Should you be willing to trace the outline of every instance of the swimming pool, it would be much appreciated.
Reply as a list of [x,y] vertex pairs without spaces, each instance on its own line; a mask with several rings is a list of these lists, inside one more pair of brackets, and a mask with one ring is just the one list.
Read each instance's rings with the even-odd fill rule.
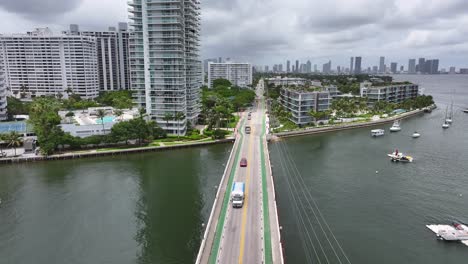
[[13,131],[15,131],[21,133],[27,132],[27,123],[25,122],[1,122],[0,125],[0,133],[7,133]]
[[114,122],[114,121],[116,117],[114,116],[105,116],[101,122],[101,119],[97,119],[96,122],[98,124],[107,123]]

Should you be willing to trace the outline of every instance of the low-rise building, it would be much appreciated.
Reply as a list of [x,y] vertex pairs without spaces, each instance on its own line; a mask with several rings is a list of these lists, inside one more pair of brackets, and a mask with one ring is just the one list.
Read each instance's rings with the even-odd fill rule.
[[331,99],[330,92],[322,88],[316,87],[283,87],[280,91],[280,103],[286,110],[292,114],[290,120],[298,125],[303,125],[308,124],[315,121],[313,117],[311,117],[310,112],[312,111],[319,112],[329,110],[331,105]]
[[419,93],[419,85],[407,82],[401,83],[381,83],[377,84],[370,82],[364,82],[360,84],[360,93],[361,97],[366,97],[370,106],[374,105],[377,101],[384,101],[392,103],[400,103],[404,101],[409,99],[413,99],[417,97]]
[[233,85],[241,87],[247,87],[252,84],[252,65],[249,63],[236,63],[232,62],[218,63],[208,62],[208,87],[212,88],[214,80],[219,79],[226,79],[230,81]]
[[[116,112],[114,108],[110,107],[96,107],[94,108],[89,108],[86,110],[81,110],[69,112],[70,111],[59,111],[59,115],[62,119],[61,127],[64,132],[69,133],[73,136],[78,137],[87,137],[95,135],[102,135],[110,133],[112,126],[121,121],[127,121],[132,119],[139,115],[138,108],[123,110],[121,116],[116,116]],[[105,111],[106,115],[102,120],[97,116],[97,110],[101,109]]]
[[266,78],[266,81],[271,84],[273,84],[276,86],[300,86],[305,85],[305,84],[307,80],[302,78],[293,78],[277,76],[273,78]]

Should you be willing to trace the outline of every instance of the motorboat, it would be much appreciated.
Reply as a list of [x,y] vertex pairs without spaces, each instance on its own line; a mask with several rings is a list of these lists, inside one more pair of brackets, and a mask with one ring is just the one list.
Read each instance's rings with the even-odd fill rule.
[[417,138],[421,136],[421,134],[416,131],[412,134],[413,139],[414,138]]
[[465,109],[461,111],[465,112],[463,113],[468,113],[468,108]]
[[465,224],[457,223],[459,222],[455,222],[450,225],[444,224],[436,224],[426,225],[427,229],[428,228],[435,233],[438,240],[449,241],[458,241],[462,243],[463,244],[468,246],[468,228]]
[[371,136],[374,137],[383,136],[385,134],[385,130],[383,129],[375,129],[371,130]]
[[448,115],[448,105],[446,108],[444,122],[442,126],[442,128],[446,129],[450,127],[450,122],[451,124],[452,120],[448,118],[447,113]]
[[398,121],[397,119],[393,124],[391,128],[390,129],[391,132],[397,132],[401,130],[400,123],[399,119]]
[[413,157],[406,155],[400,152],[397,151],[399,150],[394,150],[396,151],[390,154],[386,154],[390,157],[391,161],[396,162],[413,162]]

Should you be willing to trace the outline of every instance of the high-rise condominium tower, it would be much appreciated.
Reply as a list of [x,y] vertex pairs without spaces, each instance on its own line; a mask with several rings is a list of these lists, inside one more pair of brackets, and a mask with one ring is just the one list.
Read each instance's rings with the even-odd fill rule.
[[384,73],[385,71],[385,57],[381,56],[380,58],[379,65],[379,73]]
[[361,69],[361,64],[362,58],[360,57],[355,57],[355,65],[354,70],[355,74],[361,74],[362,70]]
[[[130,0],[130,18],[134,31],[130,37],[130,55],[131,89],[135,91],[135,98],[139,106],[145,109],[150,118],[158,123],[163,129],[173,134],[185,134],[187,122],[196,123],[200,110],[201,64],[199,59],[200,3],[196,0],[153,0],[149,1],[141,0]],[[166,122],[164,117],[170,115],[179,117]]]
[[354,67],[353,69],[354,65],[354,57],[351,57],[350,60],[350,74],[354,74]]
[[2,71],[4,80],[0,84],[9,88],[14,95],[37,97],[42,96],[67,96],[70,90],[84,98],[90,99],[98,96],[99,88],[96,47],[96,38],[88,36],[71,36],[60,34],[54,34],[49,28],[39,28],[34,31],[23,34],[0,35],[0,63],[3,67]]
[[111,27],[106,31],[80,31],[78,25],[74,24],[70,25],[70,30],[62,32],[67,35],[76,35],[96,37],[96,48],[98,60],[99,84],[100,90],[106,91],[113,90],[123,90],[130,89],[129,55],[128,45],[129,37],[128,24],[122,22],[118,24],[118,29]]

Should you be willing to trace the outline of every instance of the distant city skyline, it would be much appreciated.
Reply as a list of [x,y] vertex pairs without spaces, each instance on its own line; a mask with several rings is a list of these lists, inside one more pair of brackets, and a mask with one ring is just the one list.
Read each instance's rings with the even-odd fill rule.
[[[322,65],[330,60],[336,65],[349,65],[349,56],[362,56],[362,69],[379,65],[379,56],[385,56],[390,61],[407,66],[409,58],[427,57],[440,59],[440,68],[461,67],[468,67],[468,36],[465,32],[468,25],[466,17],[466,2],[462,0],[454,0],[448,1],[436,0],[429,3],[422,1],[402,1],[364,0],[357,2],[341,0],[322,1],[312,0],[270,1],[266,4],[260,0],[242,1],[220,0],[202,0],[201,5],[201,57],[205,59],[220,56],[234,58],[238,61],[247,61],[253,64],[270,65],[292,59],[292,66],[297,59],[303,62],[310,60],[313,64]],[[3,19],[0,28],[0,33],[21,33],[32,30],[37,27],[49,27],[55,32],[66,30],[69,24],[79,24],[83,30],[104,30],[110,25],[128,21],[127,1],[105,0],[96,1],[90,0],[49,0],[47,5],[38,5],[34,0],[20,0],[0,2],[0,15]],[[310,16],[310,10],[335,10],[332,12],[320,12]]]

